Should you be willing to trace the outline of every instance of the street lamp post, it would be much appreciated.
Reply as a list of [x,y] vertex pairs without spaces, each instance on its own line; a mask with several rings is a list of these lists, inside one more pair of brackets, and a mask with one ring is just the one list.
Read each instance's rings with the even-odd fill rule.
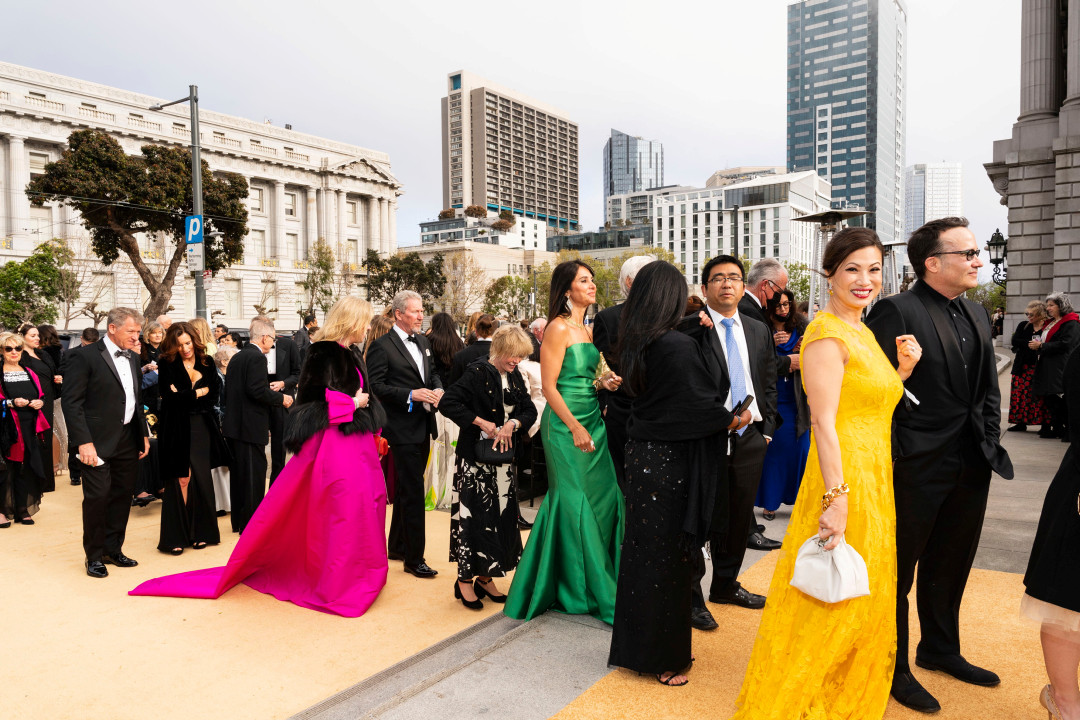
[[1002,234],[998,228],[987,243],[987,249],[990,256],[990,261],[993,267],[992,276],[993,281],[1001,287],[1006,288],[1007,272],[1004,266],[1007,255],[1007,240]]
[[[150,111],[159,111],[168,106],[187,102],[190,108],[192,193],[193,199],[192,215],[202,216],[203,212],[201,177],[200,138],[198,108],[198,89],[196,85],[189,85],[189,97],[162,104],[156,104],[150,107]],[[201,272],[195,272],[196,317],[208,319],[204,284]]]

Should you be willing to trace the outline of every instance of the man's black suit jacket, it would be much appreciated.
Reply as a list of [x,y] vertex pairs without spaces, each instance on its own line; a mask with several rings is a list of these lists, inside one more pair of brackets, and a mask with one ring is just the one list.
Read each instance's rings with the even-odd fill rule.
[[[775,348],[769,327],[740,311],[739,315],[742,323],[747,346],[748,358],[755,395],[762,420],[753,424],[763,436],[772,437],[778,425],[778,416],[776,382],[777,377]],[[727,365],[726,353],[715,328],[706,328],[701,325],[697,314],[680,321],[679,329],[698,340],[706,350],[704,354],[709,367],[725,397],[730,388],[730,376]]]
[[296,390],[300,374],[302,362],[302,356],[295,341],[290,338],[278,337],[275,342],[276,377],[285,384],[284,393],[294,395]]
[[[69,353],[65,361],[62,406],[69,436],[69,447],[76,448],[82,444],[93,443],[98,456],[106,460],[115,455],[121,441],[125,439],[124,427],[125,395],[119,375],[103,339],[93,344]],[[129,360],[135,395],[135,411],[132,419],[142,437],[147,436],[147,428],[139,397],[142,377],[138,354],[133,352]]]
[[[625,303],[621,303],[598,312],[593,321],[593,343],[603,355],[610,369],[620,376],[619,361],[614,352],[617,345],[622,312]],[[598,400],[605,417],[621,418],[624,425],[629,421],[632,400],[620,386],[619,390],[612,392],[602,389],[598,390]]]
[[442,389],[442,384],[434,369],[434,363],[428,338],[419,333],[414,334],[424,363],[423,380],[418,367],[394,328],[375,341],[368,350],[367,363],[373,392],[383,405],[389,419],[382,435],[392,444],[419,444],[438,437],[435,411],[427,412],[423,404],[417,401],[412,403],[412,412],[409,412],[409,396],[412,390],[419,388]]
[[222,424],[222,435],[227,438],[257,445],[265,445],[269,442],[270,408],[283,406],[284,394],[269,389],[267,359],[256,343],[249,343],[230,360],[226,377],[224,396],[224,418]]
[[[745,292],[738,305],[738,311],[745,316],[748,316],[764,324],[772,336],[772,325],[764,309],[752,298]],[[775,363],[778,376],[786,376],[791,372],[790,367],[791,361],[789,356],[776,354],[774,347]]]
[[966,371],[955,329],[946,311],[933,298],[934,291],[920,280],[909,291],[885,298],[875,304],[866,321],[889,360],[897,367],[896,336],[913,334],[923,350],[922,356],[905,385],[921,404],[901,400],[894,413],[893,456],[910,469],[909,478],[929,477],[942,456],[957,453],[957,443],[968,428],[993,470],[1005,478],[1013,478],[1013,468],[1007,453],[1000,445],[1000,394],[988,314],[983,306],[962,298],[959,304],[978,335],[978,361]]

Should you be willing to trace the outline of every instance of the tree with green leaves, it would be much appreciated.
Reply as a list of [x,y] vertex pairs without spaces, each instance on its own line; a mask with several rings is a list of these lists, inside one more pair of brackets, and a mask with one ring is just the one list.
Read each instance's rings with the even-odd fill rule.
[[1004,308],[1006,304],[1006,294],[1005,289],[996,283],[992,282],[987,282],[967,291],[965,294],[968,299],[983,305],[987,312],[991,314],[998,308]]
[[810,271],[806,264],[794,261],[789,261],[782,263],[788,273],[789,278],[787,287],[794,295],[796,302],[809,301],[810,287]]
[[61,265],[66,256],[63,245],[55,241],[48,241],[38,246],[30,256],[21,261],[10,261],[0,267],[0,325],[14,330],[24,323],[38,324],[55,322],[57,317],[57,305],[60,299]]
[[[46,164],[45,173],[34,178],[25,190],[34,206],[55,200],[76,209],[91,237],[91,249],[107,267],[117,260],[121,252],[128,257],[151,297],[144,311],[150,318],[167,311],[176,277],[186,254],[184,217],[192,213],[191,154],[188,149],[155,145],[144,145],[139,156],[128,156],[116,140],[103,132],[83,130],[70,134],[67,148],[57,162]],[[214,273],[240,260],[247,231],[247,181],[241,176],[230,172],[215,176],[203,161],[202,180],[206,269]],[[142,257],[139,234],[165,233],[174,247],[166,251],[162,270],[157,275]],[[222,232],[220,237],[211,237],[212,230]]]
[[493,315],[508,317],[512,319],[520,319],[528,315],[532,309],[529,301],[532,287],[530,281],[522,277],[514,275],[506,275],[497,279],[488,287],[484,300],[484,311]]
[[333,250],[324,238],[320,237],[309,254],[307,272],[304,280],[299,283],[303,290],[303,307],[296,312],[302,317],[315,313],[316,306],[325,313],[329,311],[334,299],[333,285],[335,277],[335,260]]
[[438,253],[426,264],[416,252],[405,253],[401,252],[389,258],[383,259],[374,249],[369,249],[364,265],[367,271],[368,298],[374,303],[384,306],[388,306],[396,294],[403,290],[413,290],[423,296],[425,309],[431,311],[434,301],[443,295],[446,281],[443,271],[443,256]]

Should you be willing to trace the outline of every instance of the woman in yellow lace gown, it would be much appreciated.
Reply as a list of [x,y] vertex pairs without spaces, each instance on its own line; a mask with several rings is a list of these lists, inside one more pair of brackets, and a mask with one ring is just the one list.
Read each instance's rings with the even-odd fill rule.
[[[896,602],[895,524],[890,433],[892,413],[903,393],[902,378],[908,377],[921,351],[912,335],[897,338],[901,365],[897,373],[860,317],[881,288],[882,249],[876,234],[862,227],[840,231],[826,247],[821,268],[830,284],[830,301],[807,327],[800,353],[804,383],[812,414],[812,440],[807,465],[772,582],[759,631],[738,701],[736,720],[869,720],[883,717],[888,699],[896,652],[895,606]],[[842,537],[866,560],[869,574],[871,595],[831,604],[809,597],[789,584],[799,546],[814,535],[833,538],[825,549],[830,549]],[[822,496],[830,489],[846,483],[850,489],[822,512]]]

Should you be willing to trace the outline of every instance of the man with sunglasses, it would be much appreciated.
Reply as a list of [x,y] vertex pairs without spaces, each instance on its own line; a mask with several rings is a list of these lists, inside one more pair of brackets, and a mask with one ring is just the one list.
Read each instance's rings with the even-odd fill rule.
[[922,637],[916,650],[915,664],[923,669],[944,672],[964,682],[988,687],[1001,682],[996,674],[971,664],[961,656],[958,619],[963,592],[979,542],[992,470],[1008,480],[1014,476],[1010,459],[999,443],[1000,399],[989,317],[984,307],[963,297],[966,291],[978,286],[979,248],[965,218],[951,217],[928,222],[913,233],[908,242],[908,257],[918,279],[910,291],[879,300],[865,321],[893,365],[897,366],[897,336],[914,334],[923,350],[922,358],[904,386],[910,394],[894,410],[893,447],[897,545],[897,656],[891,696],[907,707],[932,714],[941,708],[938,702],[914,677],[909,666],[908,597],[918,565],[917,605]]

